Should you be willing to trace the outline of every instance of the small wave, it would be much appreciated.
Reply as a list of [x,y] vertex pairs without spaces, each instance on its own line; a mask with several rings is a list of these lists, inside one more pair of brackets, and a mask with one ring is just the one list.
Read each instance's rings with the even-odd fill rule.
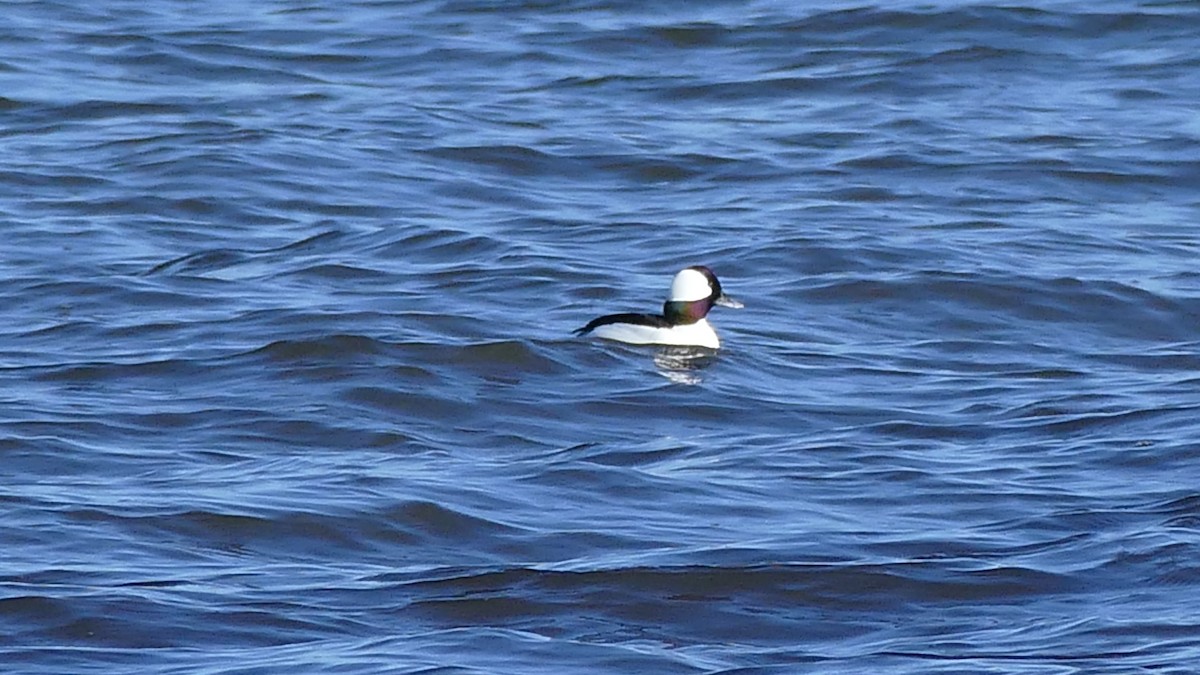
[[386,343],[370,337],[359,335],[342,334],[325,336],[311,339],[289,339],[279,340],[245,353],[244,356],[258,356],[275,362],[318,361],[345,363],[361,360],[373,360],[380,355],[388,353],[389,348]]
[[189,253],[155,265],[144,272],[144,276],[151,276],[163,274],[200,276],[249,262],[263,262],[264,258],[283,259],[299,253],[320,250],[327,246],[340,237],[342,233],[335,231],[323,231],[290,243],[275,247],[260,249],[239,249],[217,248]]
[[[1012,603],[1031,596],[1056,595],[1082,586],[1067,576],[1010,566],[955,571],[952,564],[900,563],[889,565],[769,565],[758,567],[640,567],[587,571],[560,572],[526,568],[478,571],[436,579],[404,581],[400,586],[413,596],[411,609],[470,622],[501,623],[529,616],[529,612],[554,614],[553,605],[583,603],[594,612],[623,614],[622,607],[652,606],[666,612],[668,601],[693,614],[692,620],[677,615],[671,621],[721,621],[738,614],[742,605],[804,607],[806,611],[893,607],[914,603],[933,604]],[[516,599],[516,611],[501,608]],[[766,620],[756,628],[765,629],[771,622]]]

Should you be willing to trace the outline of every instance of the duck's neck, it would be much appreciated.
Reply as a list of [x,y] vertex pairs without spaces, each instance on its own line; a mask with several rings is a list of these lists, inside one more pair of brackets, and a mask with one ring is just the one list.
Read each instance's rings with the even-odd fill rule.
[[705,298],[694,301],[668,301],[664,303],[663,314],[667,321],[673,325],[684,325],[694,323],[704,318],[714,304],[711,298]]

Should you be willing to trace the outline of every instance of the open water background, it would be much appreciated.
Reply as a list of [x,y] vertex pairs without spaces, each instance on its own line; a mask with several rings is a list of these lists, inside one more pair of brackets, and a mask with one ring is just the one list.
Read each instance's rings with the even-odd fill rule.
[[[1196,673],[1200,657],[1200,2],[915,3],[362,1],[42,1],[5,3],[0,38],[0,658],[9,673],[1022,673]],[[708,263],[747,309],[712,314],[726,347],[712,356],[575,340],[569,332],[602,312],[657,309],[676,269]]]

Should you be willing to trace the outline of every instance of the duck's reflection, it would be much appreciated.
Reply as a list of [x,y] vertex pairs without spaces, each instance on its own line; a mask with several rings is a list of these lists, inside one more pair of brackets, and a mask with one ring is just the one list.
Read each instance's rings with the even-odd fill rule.
[[654,361],[659,373],[671,381],[679,384],[696,385],[703,381],[702,372],[716,361],[716,350],[700,347],[666,346],[656,350]]

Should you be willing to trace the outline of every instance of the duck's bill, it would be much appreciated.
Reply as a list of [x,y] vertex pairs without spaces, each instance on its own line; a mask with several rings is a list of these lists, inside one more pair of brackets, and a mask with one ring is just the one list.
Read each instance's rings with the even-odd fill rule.
[[730,308],[739,309],[744,307],[744,304],[722,293],[715,301],[717,305]]

